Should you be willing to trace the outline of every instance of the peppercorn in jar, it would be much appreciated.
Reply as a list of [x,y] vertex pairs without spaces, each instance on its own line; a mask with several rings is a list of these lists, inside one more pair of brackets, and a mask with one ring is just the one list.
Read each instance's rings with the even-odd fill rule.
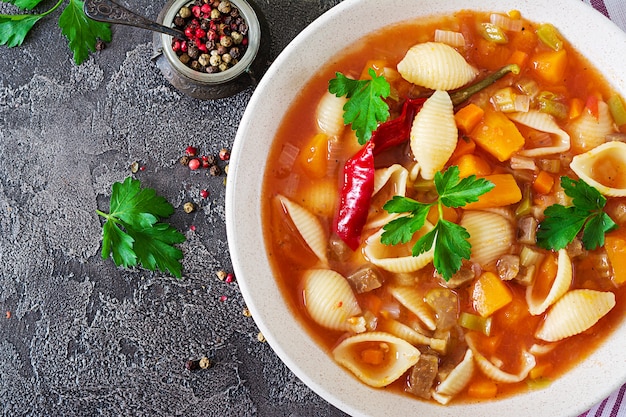
[[248,25],[237,7],[227,0],[197,0],[180,8],[173,21],[174,26],[182,30],[185,35],[185,39],[173,39],[171,46],[181,63],[196,71],[212,74],[225,71],[237,64],[246,51],[248,43]]

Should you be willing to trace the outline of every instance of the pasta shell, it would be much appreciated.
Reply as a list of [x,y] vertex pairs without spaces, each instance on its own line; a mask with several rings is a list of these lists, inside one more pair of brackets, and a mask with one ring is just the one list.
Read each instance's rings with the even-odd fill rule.
[[383,209],[384,204],[395,195],[405,196],[408,176],[408,171],[401,165],[395,164],[390,167],[376,170],[374,178],[374,190],[367,222],[364,229],[379,228],[383,226],[393,219],[399,216],[397,213],[389,213]]
[[465,60],[462,55],[449,45],[437,42],[425,42],[414,46],[409,49],[404,57],[396,67],[404,79],[414,84],[435,90],[450,90],[458,88],[472,81],[479,72]]
[[[383,231],[382,227],[379,231],[367,238],[363,252],[367,260],[378,267],[387,271],[397,273],[406,273],[418,271],[433,261],[434,255],[434,248],[417,256],[412,256],[409,244],[391,246],[382,244],[380,241]],[[432,229],[432,225],[428,224],[423,226],[428,230]]]
[[543,298],[539,298],[534,294],[536,281],[526,289],[526,300],[528,305],[529,311],[532,315],[539,315],[546,311],[548,307],[555,303],[560,297],[568,291],[572,281],[572,264],[566,249],[562,249],[558,251],[557,274],[548,294]]
[[317,180],[303,187],[298,196],[304,207],[316,216],[331,217],[334,215],[336,208],[338,189],[336,181],[323,179],[321,180]]
[[604,292],[586,289],[579,289],[570,291],[561,297],[552,307],[547,313],[544,321],[540,326],[535,335],[539,339],[550,342],[557,341],[580,333],[590,328],[610,311],[615,305],[615,295],[611,292]]
[[620,197],[626,196],[626,143],[617,141],[603,143],[583,154],[575,156],[570,164],[570,168],[582,179],[588,184],[594,187],[602,194],[607,196]]
[[507,253],[514,241],[514,229],[512,223],[500,214],[486,211],[471,211],[469,210],[464,212],[463,216],[459,224],[466,229],[470,236],[468,240],[471,245],[471,260],[481,265],[485,265],[496,260],[502,255]]
[[472,351],[477,365],[484,374],[491,379],[498,382],[509,383],[519,382],[525,379],[530,371],[535,367],[536,361],[535,356],[523,349],[521,357],[522,361],[522,366],[520,370],[517,374],[507,373],[495,365],[486,358],[477,350],[476,345],[473,339],[474,334],[468,333],[465,338],[468,345]]
[[413,155],[420,166],[422,177],[427,180],[433,179],[436,172],[441,171],[457,146],[458,135],[452,102],[448,93],[442,90],[437,90],[424,102],[423,106],[414,119],[410,133],[410,145]]
[[552,115],[535,110],[526,112],[518,112],[506,114],[508,117],[515,122],[541,132],[545,132],[554,136],[552,145],[548,146],[521,150],[518,155],[532,157],[561,153],[570,150],[570,138],[569,134],[560,128]]
[[309,314],[314,321],[322,326],[333,330],[348,331],[359,333],[365,331],[365,320],[361,315],[362,311],[348,281],[340,274],[332,270],[324,269],[314,269],[305,271],[303,278],[303,289],[304,303]]
[[345,126],[343,118],[344,109],[343,108],[347,101],[347,97],[338,97],[327,91],[322,97],[316,109],[316,117],[319,129],[329,136],[340,136],[343,131]]
[[608,134],[617,132],[608,106],[604,101],[599,101],[598,104],[598,119],[588,111],[583,111],[581,115],[569,124],[567,128],[571,138],[572,143],[572,147],[576,153],[580,153],[588,151],[605,142],[605,138]]
[[323,227],[318,218],[306,209],[283,196],[279,194],[278,198],[285,208],[296,228],[308,246],[322,262],[326,266],[328,262],[327,257],[327,237]]
[[428,337],[412,328],[411,327],[396,320],[388,319],[380,322],[377,329],[391,334],[407,341],[413,345],[418,346],[422,345],[429,346],[434,350],[440,353],[445,354],[447,346],[447,340]]
[[393,297],[409,310],[416,315],[429,330],[435,330],[436,326],[434,310],[424,301],[424,296],[414,288],[410,287],[390,287],[389,291]]
[[450,373],[445,380],[436,387],[433,393],[433,398],[443,404],[447,404],[451,399],[462,391],[467,385],[471,379],[475,371],[474,354],[469,348],[465,354],[463,359]]
[[[363,382],[373,387],[382,387],[388,385],[400,377],[412,366],[416,364],[420,356],[419,350],[406,341],[387,333],[381,332],[368,332],[346,338],[332,350],[334,360],[352,372]],[[362,360],[363,352],[373,349],[383,352],[383,359],[380,365],[372,365]]]

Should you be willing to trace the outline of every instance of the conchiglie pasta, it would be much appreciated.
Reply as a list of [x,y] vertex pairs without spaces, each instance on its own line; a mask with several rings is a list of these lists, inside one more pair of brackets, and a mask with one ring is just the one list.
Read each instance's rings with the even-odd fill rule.
[[367,222],[364,229],[379,228],[383,226],[393,219],[399,215],[389,213],[383,209],[383,205],[395,195],[405,196],[408,174],[407,169],[397,163],[389,167],[376,170],[374,178],[374,189]]
[[616,131],[613,120],[608,105],[603,101],[599,101],[597,118],[588,111],[583,111],[581,115],[570,124],[567,129],[571,138],[572,148],[576,153],[580,153],[588,151],[605,142],[605,136]]
[[412,46],[396,67],[404,79],[414,84],[435,90],[450,90],[458,88],[472,81],[478,73],[476,69],[467,62],[460,53],[447,44],[435,42],[427,42]]
[[344,129],[343,110],[344,105],[347,103],[347,98],[343,97],[338,97],[327,91],[322,97],[316,109],[316,118],[319,129],[324,133],[330,136],[340,136]]
[[452,398],[460,393],[467,385],[471,379],[475,371],[474,354],[470,349],[467,349],[463,359],[438,386],[437,386],[432,394],[435,400],[443,404],[447,404]]
[[301,206],[295,203],[280,194],[278,198],[286,210],[296,228],[308,246],[325,265],[328,263],[326,254],[327,248],[327,239],[326,234],[318,218]]
[[420,167],[422,177],[428,180],[433,179],[436,172],[441,171],[457,146],[458,132],[454,116],[453,106],[449,94],[445,91],[437,90],[425,101],[422,108],[415,117],[410,132],[410,145],[413,155]]
[[428,329],[432,330],[436,329],[435,314],[431,307],[424,301],[424,295],[419,292],[415,289],[411,287],[404,287],[406,286],[398,287],[394,286],[389,288],[389,291],[395,299],[401,303],[401,304],[418,317],[421,321]]
[[578,334],[590,328],[609,312],[615,305],[615,295],[611,292],[606,292],[584,289],[579,289],[570,291],[561,297],[552,307],[547,314],[544,321],[536,332],[536,337],[544,341],[553,342]]
[[526,300],[529,308],[529,312],[533,315],[539,315],[543,313],[563,295],[568,291],[572,281],[572,265],[570,257],[565,249],[558,250],[557,272],[556,276],[547,294],[543,297],[536,295],[535,288],[540,286],[536,279],[531,286],[527,287],[526,292]]
[[626,143],[617,141],[613,141],[604,143],[583,154],[575,156],[571,162],[570,167],[580,178],[606,196],[617,197],[622,197],[626,196]]
[[379,330],[384,331],[407,341],[413,345],[418,346],[427,346],[440,353],[445,354],[447,345],[447,341],[443,339],[433,338],[429,337],[398,321],[393,319],[385,319],[380,322],[377,328]]
[[[412,256],[410,248],[410,244],[392,246],[381,244],[380,239],[384,231],[381,227],[381,229],[367,238],[363,252],[367,260],[374,265],[389,272],[400,273],[406,273],[418,271],[433,261],[434,253],[432,249],[417,256]],[[431,230],[433,226],[428,223],[423,227],[427,230]]]
[[323,327],[334,330],[349,331],[358,333],[365,331],[365,320],[361,315],[362,311],[348,281],[340,274],[335,271],[326,269],[313,269],[305,272],[303,276],[303,295],[306,308],[309,314],[314,321]]
[[[384,332],[367,332],[346,338],[333,349],[332,354],[335,361],[349,370],[363,382],[373,387],[381,387],[386,386],[402,376],[410,367],[416,364],[420,356],[420,351],[405,340]],[[372,366],[370,357],[376,358],[377,366]]]
[[510,221],[501,215],[496,213],[485,211],[466,211],[461,220],[460,225],[466,229],[470,235],[468,240],[471,245],[471,260],[482,265],[490,263],[494,261],[503,254],[507,253],[514,241],[514,229]]
[[478,351],[473,337],[477,335],[469,332],[465,338],[468,345],[472,351],[477,365],[484,375],[497,382],[510,383],[520,382],[526,378],[531,370],[536,366],[536,361],[535,356],[525,350],[521,350],[521,363],[519,371],[516,373],[505,372],[486,358],[483,354]]
[[337,202],[336,195],[338,188],[336,181],[330,181],[326,179],[322,179],[312,182],[307,185],[298,193],[299,199],[301,199],[303,206],[316,216],[324,216],[328,217],[333,215],[335,211]]
[[508,113],[508,117],[515,122],[534,129],[541,132],[545,132],[554,136],[552,145],[528,149],[519,150],[519,155],[531,157],[556,154],[568,151],[570,148],[570,135],[558,126],[553,116],[546,113],[535,110],[525,112]]

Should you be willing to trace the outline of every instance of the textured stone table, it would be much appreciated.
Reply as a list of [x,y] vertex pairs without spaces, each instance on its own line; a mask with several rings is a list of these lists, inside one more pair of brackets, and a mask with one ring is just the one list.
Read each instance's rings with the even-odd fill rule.
[[[313,393],[286,368],[267,344],[257,341],[258,330],[252,319],[241,314],[246,306],[236,283],[218,281],[216,271],[232,271],[225,233],[224,176],[212,177],[205,170],[191,171],[178,162],[188,144],[197,146],[202,154],[217,154],[221,148],[230,148],[252,88],[232,98],[209,102],[189,98],[170,87],[152,61],[152,33],[124,26],[112,26],[113,42],[77,67],[57,23],[60,9],[36,24],[21,47],[0,49],[0,412],[6,416],[333,416],[344,415]],[[141,269],[125,270],[100,257],[101,223],[95,209],[107,211],[112,184],[131,175],[130,166],[136,160],[143,169],[133,175],[168,199],[176,209],[169,222],[185,234],[182,280]],[[323,0],[256,0],[271,25],[271,58],[275,57],[301,29],[339,1]],[[121,1],[127,7],[155,19],[165,1]],[[212,368],[190,372],[184,363],[206,356],[214,361]],[[199,209],[189,215],[183,211],[184,202],[198,203]],[[12,6],[1,4],[0,14],[16,11]],[[199,196],[203,188],[211,193],[205,200]]]

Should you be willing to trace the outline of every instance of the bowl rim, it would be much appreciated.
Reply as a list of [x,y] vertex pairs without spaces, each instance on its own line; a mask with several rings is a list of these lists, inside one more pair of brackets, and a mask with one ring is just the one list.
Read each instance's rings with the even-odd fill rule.
[[[365,31],[362,21],[367,19],[364,9],[380,6],[379,0],[346,0],[323,14],[296,36],[274,61],[257,87],[242,118],[232,150],[225,199],[227,236],[234,271],[244,298],[257,325],[274,351],[293,373],[320,396],[344,412],[356,416],[384,415],[392,406],[396,414],[416,414],[423,410],[436,416],[458,416],[460,412],[467,416],[496,416],[516,410],[532,410],[535,416],[576,416],[605,398],[626,381],[626,352],[621,352],[604,342],[581,363],[560,377],[547,388],[484,403],[454,404],[444,407],[388,393],[381,404],[374,404],[371,399],[382,391],[366,386],[332,361],[329,354],[318,346],[298,320],[284,320],[293,311],[273,281],[272,269],[267,258],[263,230],[260,223],[262,214],[261,197],[263,178],[258,172],[264,172],[268,162],[262,148],[271,143],[281,116],[276,117],[275,99],[287,107],[297,94],[297,86],[309,79],[303,73],[310,73],[323,64],[311,65],[321,54],[310,47],[336,29],[345,30],[350,40],[338,39],[335,50],[348,46],[349,42],[374,29]],[[578,0],[554,0],[548,6],[540,0],[484,0],[478,4],[462,0],[439,2],[414,0],[411,10],[430,10],[425,16],[436,15],[463,9],[500,12],[521,8],[523,17],[538,23],[547,21],[554,24],[589,61],[610,64],[605,68],[596,67],[622,96],[626,97],[626,80],[617,63],[626,64],[626,34],[613,23],[590,6]],[[594,391],[587,396],[582,395],[576,380],[588,381]],[[405,21],[417,14],[393,10],[394,22]],[[610,336],[619,340],[626,338],[626,321]],[[404,5],[403,0],[390,0],[385,4],[392,9]],[[585,20],[583,31],[571,23],[573,17]],[[613,39],[613,51],[607,51],[601,39]],[[545,19],[546,7],[563,12],[551,14],[549,19]],[[614,355],[615,362],[607,361],[604,355]],[[559,398],[554,398],[554,392],[559,392]],[[613,382],[606,384],[606,376]]]

